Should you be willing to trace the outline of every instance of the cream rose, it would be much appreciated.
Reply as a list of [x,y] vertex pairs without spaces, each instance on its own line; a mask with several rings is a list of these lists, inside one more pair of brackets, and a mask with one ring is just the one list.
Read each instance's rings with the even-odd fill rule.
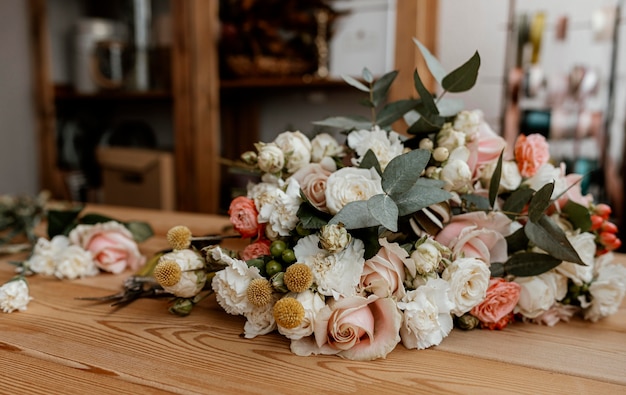
[[405,266],[410,266],[412,262],[408,262],[408,253],[396,243],[390,243],[384,238],[379,240],[381,247],[377,254],[373,257],[365,261],[363,270],[360,281],[360,288],[366,292],[375,294],[381,297],[393,297],[399,301],[405,294],[404,284],[405,274]]
[[490,273],[486,263],[476,258],[460,258],[453,261],[443,272],[441,277],[450,284],[450,289],[451,299],[454,304],[452,311],[453,314],[460,316],[467,312],[484,300],[489,285]]
[[306,136],[299,131],[292,132],[287,131],[278,135],[274,141],[275,144],[281,149],[284,154],[285,160],[285,166],[288,173],[292,174],[311,161],[311,142]]
[[264,144],[260,142],[257,146],[258,153],[257,162],[259,169],[264,172],[273,174],[278,173],[282,170],[285,165],[285,159],[284,154],[280,147],[273,143]]
[[375,195],[383,193],[381,182],[381,178],[378,174],[375,169],[363,169],[352,167],[346,167],[336,171],[329,176],[326,187],[326,204],[329,211],[333,215],[340,211],[345,205],[351,202],[358,201],[367,200]]
[[327,211],[326,202],[326,184],[331,172],[322,167],[319,163],[311,163],[299,169],[292,177],[297,180],[303,193],[311,204],[319,210],[322,211]]
[[334,137],[327,133],[320,133],[315,136],[311,141],[311,161],[316,163],[320,163],[325,158],[339,157],[344,155],[343,148]]
[[356,167],[359,165],[363,156],[370,150],[374,153],[383,171],[390,161],[403,153],[404,147],[399,134],[393,131],[387,132],[376,125],[370,130],[360,130],[351,132],[348,136],[347,143],[350,148],[354,149],[358,157],[353,159],[353,163]]
[[519,313],[528,318],[535,318],[547,311],[559,300],[563,299],[567,293],[567,278],[552,271],[537,276],[523,277],[517,277],[514,281],[521,286],[520,293],[520,297],[517,305],[514,310],[515,313]]

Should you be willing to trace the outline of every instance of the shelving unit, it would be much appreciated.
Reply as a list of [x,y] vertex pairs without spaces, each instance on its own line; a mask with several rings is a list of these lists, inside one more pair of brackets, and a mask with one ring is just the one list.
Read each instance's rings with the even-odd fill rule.
[[[203,0],[169,0],[172,39],[171,46],[171,89],[140,92],[126,91],[99,92],[91,94],[77,93],[64,86],[55,86],[52,77],[49,19],[60,14],[48,12],[48,0],[29,0],[29,10],[36,108],[40,183],[41,188],[49,190],[54,198],[67,200],[69,196],[63,172],[58,166],[57,138],[59,110],[76,108],[88,108],[106,112],[110,107],[153,106],[158,111],[171,112],[174,156],[174,168],[177,210],[210,213],[221,213],[220,194],[223,187],[221,158],[235,159],[259,138],[259,104],[262,95],[254,94],[271,88],[273,92],[314,89],[349,89],[344,81],[304,77],[256,78],[220,81],[218,64],[219,2]],[[400,69],[406,69],[401,74],[410,79],[418,57],[412,38],[416,37],[431,47],[434,53],[437,0],[398,1],[396,40],[399,44],[395,60]],[[393,99],[414,95],[411,84],[397,83],[391,94]]]

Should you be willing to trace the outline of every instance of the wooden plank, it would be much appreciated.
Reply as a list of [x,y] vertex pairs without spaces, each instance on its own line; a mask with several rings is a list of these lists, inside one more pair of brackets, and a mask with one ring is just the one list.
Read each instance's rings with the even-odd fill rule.
[[220,148],[219,113],[219,77],[217,61],[217,35],[218,1],[188,0],[188,1],[171,1],[173,20],[173,74],[175,158],[178,209],[187,211],[218,213],[219,204],[220,170],[219,164]]

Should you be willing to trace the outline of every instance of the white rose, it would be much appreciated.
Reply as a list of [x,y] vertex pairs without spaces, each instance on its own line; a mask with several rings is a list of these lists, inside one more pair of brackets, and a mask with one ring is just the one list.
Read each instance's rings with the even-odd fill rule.
[[437,271],[443,258],[443,252],[450,250],[447,247],[443,246],[432,238],[426,238],[421,244],[420,243],[411,254],[410,258],[415,263],[415,270],[408,269],[412,272],[413,277],[416,273],[420,275],[426,275]]
[[476,258],[459,258],[452,262],[442,273],[442,278],[449,282],[451,298],[455,306],[452,311],[455,315],[460,316],[469,311],[484,299],[489,284],[490,272],[486,263]]
[[22,279],[16,279],[6,283],[0,287],[0,309],[5,313],[10,313],[14,311],[26,311],[29,301],[33,299],[29,296],[29,290],[26,281]]
[[336,300],[341,296],[351,296],[355,295],[365,263],[364,254],[364,243],[359,239],[353,238],[351,243],[347,247],[341,251],[333,254],[319,247],[319,237],[314,234],[305,237],[299,240],[294,248],[294,252],[298,262],[305,263],[312,271],[315,284],[317,284],[317,291],[321,294],[327,296],[333,296]]
[[68,237],[61,235],[57,235],[50,240],[43,238],[39,238],[36,243],[32,255],[27,262],[28,267],[32,272],[51,276],[55,274],[56,266],[56,260],[63,250],[69,246],[70,242]]
[[362,157],[370,150],[374,153],[378,160],[383,171],[390,161],[403,153],[404,147],[399,134],[393,131],[387,132],[376,125],[370,130],[364,130],[354,131],[349,134],[347,140],[348,146],[356,151],[358,158],[353,159],[353,163],[356,167],[360,162]]
[[267,222],[273,231],[282,236],[288,236],[296,226],[299,220],[297,216],[297,212],[302,201],[300,195],[300,187],[298,182],[295,178],[290,178],[285,192],[279,189],[274,190],[275,195],[272,201],[262,206],[259,215],[259,222],[263,223]]
[[305,165],[311,162],[311,150],[312,148],[310,140],[303,134],[299,131],[291,132],[287,131],[278,135],[274,142],[283,151],[286,162],[285,166],[288,173],[292,174]]
[[591,281],[593,277],[594,267],[594,261],[596,250],[595,236],[588,232],[577,234],[567,234],[567,239],[574,248],[583,262],[587,265],[585,266],[570,262],[563,261],[560,265],[556,267],[556,271],[561,274],[572,280],[575,284],[580,286]]
[[278,332],[290,339],[295,340],[304,338],[313,334],[314,330],[315,320],[318,312],[326,305],[324,297],[318,293],[309,290],[296,294],[292,293],[284,296],[289,297],[293,297],[301,303],[304,309],[305,314],[303,319],[298,327],[290,329],[278,326]]
[[212,281],[212,287],[216,295],[216,299],[220,305],[228,314],[239,315],[250,313],[255,307],[248,301],[247,294],[247,290],[251,280],[258,278],[262,278],[257,267],[249,267],[244,261],[230,257],[222,251],[220,247],[214,247],[207,253],[210,254],[209,259],[229,265],[216,273]]
[[514,310],[515,313],[519,313],[528,318],[536,318],[552,308],[557,301],[563,299],[567,293],[567,278],[551,271],[537,276],[521,277],[517,277],[514,281],[518,283],[521,287],[519,300],[517,305]]
[[[503,161],[502,163],[500,184],[498,193],[510,192],[518,189],[522,181],[522,177],[519,171],[517,164],[513,161]],[[481,171],[480,181],[484,188],[488,189],[494,172],[497,165],[497,161],[492,161],[484,166]]]
[[381,182],[381,178],[378,174],[375,169],[363,169],[351,167],[344,167],[331,174],[328,178],[326,186],[326,204],[329,211],[333,215],[340,211],[345,205],[351,202],[366,200],[375,195],[383,193]]
[[439,175],[439,179],[446,182],[445,189],[449,191],[453,191],[461,193],[466,193],[471,183],[472,173],[467,162],[460,160],[449,160],[442,169]]
[[280,147],[273,143],[266,144],[262,143],[257,145],[258,155],[257,162],[260,170],[264,172],[271,173],[277,173],[281,171],[285,165],[285,159],[284,154]]
[[343,148],[334,137],[327,133],[320,133],[313,138],[311,142],[311,161],[316,163],[320,163],[323,159],[331,157],[338,157],[343,156]]
[[60,279],[66,278],[71,280],[99,274],[99,270],[93,258],[91,253],[76,245],[71,245],[62,251],[56,258],[56,265],[54,273],[55,276]]
[[244,326],[244,338],[252,338],[269,333],[275,330],[277,327],[273,314],[273,307],[275,302],[278,298],[277,295],[272,295],[273,301],[261,307],[254,307],[254,309],[249,312],[245,313],[246,318],[246,322]]
[[616,313],[619,309],[626,294],[626,267],[619,264],[606,264],[599,270],[598,277],[593,281],[589,287],[589,291],[592,299],[590,305],[584,309],[584,318],[595,322],[602,318]]
[[424,285],[412,291],[408,291],[405,297],[398,304],[398,308],[403,311],[403,319],[400,331],[402,342],[407,349],[423,349],[439,344],[449,334],[453,327],[451,312],[454,306],[449,296],[449,283],[439,278],[431,279]]
[[465,146],[466,142],[466,134],[460,131],[454,129],[450,123],[446,123],[438,133],[437,132],[436,139],[437,147],[443,147],[447,148],[450,152],[458,147]]

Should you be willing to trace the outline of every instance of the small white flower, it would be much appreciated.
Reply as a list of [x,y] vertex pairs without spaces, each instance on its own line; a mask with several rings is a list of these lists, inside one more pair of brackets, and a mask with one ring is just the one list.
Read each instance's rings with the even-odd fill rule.
[[257,163],[261,171],[269,173],[277,173],[281,171],[285,165],[285,159],[283,151],[274,143],[264,144],[261,143],[257,145],[258,154]]
[[490,276],[490,272],[486,263],[481,260],[474,258],[460,258],[455,260],[446,268],[442,274],[442,278],[450,283],[450,288],[451,298],[455,306],[452,311],[455,315],[460,316],[469,311],[475,306],[479,304],[485,297],[489,282]]
[[466,144],[466,134],[460,131],[454,129],[450,123],[446,123],[442,128],[437,134],[435,139],[438,147],[445,147],[451,152],[458,147],[464,147]]
[[326,188],[326,204],[329,211],[333,215],[340,211],[345,205],[351,202],[358,201],[367,200],[375,195],[383,193],[381,178],[378,174],[375,169],[363,169],[351,167],[344,167],[331,174],[327,179]]
[[256,308],[248,301],[247,294],[247,290],[251,280],[262,277],[261,276],[257,267],[250,267],[242,260],[232,258],[222,252],[221,247],[215,247],[209,252],[213,259],[228,265],[226,268],[217,272],[212,281],[212,287],[216,294],[216,298],[221,307],[229,314],[240,315],[248,313]]
[[311,162],[311,150],[312,148],[310,140],[303,134],[299,131],[292,132],[287,131],[278,135],[274,141],[275,144],[281,149],[284,154],[285,160],[285,166],[288,173],[292,174],[302,167]]
[[308,290],[297,294],[291,293],[284,296],[289,297],[293,297],[301,303],[305,312],[304,318],[298,327],[290,329],[278,326],[278,332],[290,339],[295,340],[304,338],[313,334],[316,315],[326,304],[323,296],[310,290]]
[[27,306],[32,297],[29,296],[29,292],[28,285],[24,279],[16,279],[6,283],[0,287],[0,309],[5,313],[10,313],[14,311],[23,311],[27,309]]
[[343,148],[334,137],[327,133],[320,133],[314,137],[311,141],[311,161],[315,163],[320,163],[324,158],[328,158],[344,156]]
[[353,164],[358,166],[363,156],[370,150],[374,153],[378,160],[383,171],[389,162],[394,158],[402,154],[404,150],[404,146],[402,142],[399,134],[393,131],[387,132],[376,125],[370,130],[360,130],[352,132],[348,135],[347,142],[349,147],[355,150],[359,158],[353,159]]
[[409,349],[423,349],[439,344],[449,334],[453,327],[453,320],[450,312],[455,307],[449,296],[449,283],[439,278],[431,279],[424,285],[412,291],[408,291],[405,297],[398,304],[398,308],[403,311],[403,321],[400,330],[401,339],[405,347]]
[[318,287],[317,289],[320,294],[327,296],[333,296],[336,300],[341,296],[354,296],[356,292],[364,265],[364,243],[359,239],[352,239],[352,242],[343,250],[334,255],[323,249],[319,248],[319,237],[316,235],[310,235],[299,240],[294,248],[294,252],[298,262],[304,263],[311,268],[314,280]]
[[437,271],[443,258],[443,253],[445,252],[449,254],[450,250],[433,239],[431,238],[426,238],[423,242],[418,245],[415,250],[411,253],[410,257],[415,265],[415,268],[408,268],[413,276],[417,274],[422,275],[427,275]]
[[454,120],[453,126],[455,130],[460,131],[471,137],[477,133],[478,133],[480,125],[483,121],[483,115],[482,111],[478,110],[471,111],[467,110],[463,110],[457,114]]
[[333,224],[331,225],[326,225],[321,227],[319,234],[321,247],[331,253],[335,253],[341,251],[348,245],[351,240],[351,236],[345,228],[344,226],[340,225]]
[[456,159],[454,160],[448,160],[443,167],[439,177],[441,180],[446,182],[445,189],[449,191],[453,191],[461,193],[465,193],[468,192],[472,177],[472,173],[466,161]]
[[244,325],[244,338],[252,338],[269,333],[275,330],[277,327],[273,314],[273,306],[278,297],[277,295],[272,295],[273,301],[261,307],[255,307],[249,312],[245,313],[246,321]]

